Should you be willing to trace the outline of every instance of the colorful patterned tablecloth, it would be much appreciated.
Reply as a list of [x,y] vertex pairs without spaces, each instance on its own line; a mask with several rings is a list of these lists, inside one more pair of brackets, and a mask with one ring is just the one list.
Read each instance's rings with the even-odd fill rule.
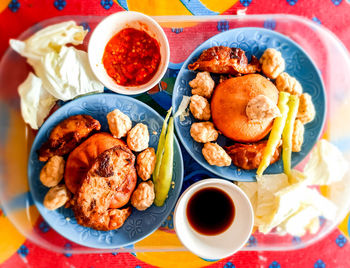
[[[238,10],[244,10],[247,14],[290,13],[304,16],[331,29],[343,42],[348,49],[350,48],[350,29],[348,25],[350,21],[350,1],[340,0],[242,0],[149,0],[145,1],[141,0],[93,0],[89,1],[69,0],[48,0],[44,1],[34,0],[1,0],[0,5],[0,58],[8,46],[8,39],[16,37],[25,30],[36,23],[51,17],[66,15],[106,15],[123,10],[135,10],[151,15],[199,15],[236,14]],[[288,267],[313,267],[317,268],[330,267],[350,267],[350,246],[347,240],[348,233],[348,216],[339,227],[339,228],[317,243],[305,249],[286,252],[240,252],[226,259],[213,263],[201,259],[187,252],[138,253],[134,254],[126,253],[94,254],[86,255],[59,254],[41,248],[29,241],[18,232],[0,210],[0,267],[105,267],[109,266],[144,267],[158,266],[165,267],[199,267],[208,265],[212,266],[229,268],[238,267],[267,267],[271,268]],[[71,243],[58,235],[34,212],[36,216],[33,220],[38,221],[37,226],[44,235],[53,236],[63,244],[68,249],[72,247]],[[275,25],[270,22],[263,26],[274,30]]]

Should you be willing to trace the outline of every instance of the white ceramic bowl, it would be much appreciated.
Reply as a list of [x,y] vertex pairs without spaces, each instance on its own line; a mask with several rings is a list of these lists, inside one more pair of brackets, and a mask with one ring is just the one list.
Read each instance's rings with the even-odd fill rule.
[[[147,91],[156,85],[164,75],[168,67],[170,55],[169,44],[166,36],[163,30],[155,20],[148,16],[138,12],[128,11],[124,11],[113,14],[107,17],[98,24],[91,36],[88,47],[88,57],[92,70],[98,79],[109,89],[115,92],[128,95],[133,95],[142,93]],[[157,71],[151,80],[142,85],[136,86],[122,86],[117,84],[107,73],[102,62],[102,59],[106,45],[113,36],[123,29],[130,27],[138,30],[142,30],[148,33],[152,37],[157,40],[160,48],[161,60]]]
[[[184,246],[193,253],[202,258],[215,260],[224,258],[230,256],[243,247],[248,240],[251,234],[254,222],[254,216],[251,204],[248,198],[240,188],[231,182],[221,179],[205,179],[190,186],[181,196],[177,203],[174,214],[174,227],[177,235]],[[220,234],[211,236],[209,235],[203,235],[194,230],[187,220],[186,211],[187,205],[189,200],[194,194],[200,190],[209,187],[213,187],[221,189],[231,197],[235,207],[235,216],[233,221],[229,228]]]

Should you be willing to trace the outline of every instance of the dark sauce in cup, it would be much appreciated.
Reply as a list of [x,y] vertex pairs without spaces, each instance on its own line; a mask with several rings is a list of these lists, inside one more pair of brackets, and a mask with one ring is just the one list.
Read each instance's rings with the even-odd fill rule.
[[186,210],[187,218],[190,224],[194,230],[201,234],[206,235],[217,235],[225,231],[229,228],[233,221],[235,216],[235,209],[234,204],[232,200],[227,193],[222,190],[218,188],[213,187],[209,187],[200,190],[197,192],[189,199]]

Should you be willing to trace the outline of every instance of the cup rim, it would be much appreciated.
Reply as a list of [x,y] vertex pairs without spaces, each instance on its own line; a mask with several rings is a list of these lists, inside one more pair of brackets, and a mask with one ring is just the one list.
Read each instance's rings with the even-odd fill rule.
[[[206,259],[213,259],[213,257],[201,254],[200,250],[195,249],[188,246],[184,241],[182,234],[179,232],[178,223],[176,219],[180,204],[184,206],[185,211],[187,206],[186,204],[195,193],[202,189],[205,189],[207,185],[207,187],[214,187],[218,188],[228,194],[227,190],[224,189],[223,185],[231,187],[242,196],[249,208],[247,219],[252,219],[246,224],[249,224],[249,231],[247,236],[244,240],[240,242],[238,248],[237,246],[231,249],[230,254],[223,254],[220,258],[224,258],[232,255],[241,249],[248,241],[253,229],[254,223],[254,213],[252,205],[248,197],[245,192],[232,182],[226,180],[221,178],[208,178],[197,182],[191,185],[183,192],[178,200],[174,210],[174,229],[176,234],[183,246],[191,252],[200,257]],[[191,191],[193,191],[191,194],[187,194]],[[183,204],[182,202],[187,202]],[[204,186],[203,188],[200,186]],[[232,227],[230,226],[228,229]],[[188,227],[191,228],[191,226]],[[210,237],[216,237],[215,236]]]
[[[143,93],[149,90],[159,83],[167,71],[170,59],[170,48],[168,39],[163,29],[156,20],[149,16],[145,14],[139,12],[133,11],[119,11],[121,12],[116,12],[106,17],[98,23],[94,30],[92,31],[88,45],[88,58],[90,66],[92,71],[96,77],[105,87],[114,92],[125,95],[135,95]],[[133,21],[132,16],[136,15],[144,19],[143,23],[154,26],[158,30],[155,38],[160,44],[164,45],[165,50],[164,55],[161,52],[161,57],[164,57],[164,64],[159,74],[157,76],[158,69],[155,75],[157,78],[152,77],[150,81],[142,85],[134,86],[123,86],[116,83],[110,83],[104,79],[105,75],[99,71],[96,65],[96,59],[94,59],[91,52],[97,42],[99,42],[97,38],[95,37],[97,32],[103,31],[103,25],[109,21],[113,22],[118,21],[119,16],[124,16],[127,15],[131,16],[131,21]],[[135,19],[136,22],[139,19]],[[150,83],[153,79],[154,81]],[[113,33],[116,34],[117,32]]]

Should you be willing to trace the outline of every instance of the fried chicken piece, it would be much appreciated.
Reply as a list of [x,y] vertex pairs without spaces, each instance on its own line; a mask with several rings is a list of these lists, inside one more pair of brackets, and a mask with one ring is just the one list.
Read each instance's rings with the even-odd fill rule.
[[296,119],[294,124],[294,128],[292,136],[292,152],[300,152],[304,141],[304,135],[305,129],[303,123],[298,119]]
[[190,110],[192,114],[196,119],[201,120],[209,120],[211,116],[210,105],[207,99],[201,96],[197,95],[193,95],[191,98],[190,105]]
[[49,140],[43,144],[39,150],[39,161],[46,161],[53,156],[57,155],[61,156],[69,153],[84,139],[89,136],[95,130],[99,131],[101,127],[100,122],[88,115],[76,115],[68,118],[59,123],[52,131],[50,134]]
[[154,185],[153,183],[150,179],[149,181],[140,183],[137,188],[132,195],[131,199],[131,203],[133,207],[140,211],[143,211],[150,207],[153,203],[155,198]]
[[104,230],[102,231],[113,230],[119,228],[124,224],[124,222],[131,213],[131,208],[121,209],[111,209],[109,208],[116,193],[126,179],[131,170],[134,169],[135,157],[131,151],[124,146],[118,145],[105,151],[98,156],[88,173],[76,195],[73,210],[78,224],[98,230]]
[[192,95],[196,95],[201,96],[208,99],[210,98],[213,92],[215,86],[215,82],[214,81],[209,73],[210,72],[198,72],[195,78],[189,82],[189,84],[192,89],[191,91]]
[[[267,143],[267,140],[266,140],[255,143],[249,144],[236,143],[233,145],[225,148],[226,151],[231,158],[234,165],[240,168],[247,170],[256,169],[259,165],[262,159],[263,153]],[[280,156],[280,148],[282,143],[280,143],[272,157],[270,164],[272,164],[279,160]]]
[[156,162],[156,154],[154,148],[150,147],[138,154],[136,162],[137,162],[136,167],[137,172],[140,178],[144,181],[146,181],[151,178],[151,174],[152,175],[155,168]]
[[229,156],[221,146],[216,143],[212,143],[209,142],[205,143],[202,149],[202,153],[207,162],[211,165],[215,165],[220,167],[225,166],[230,166],[232,161],[231,160]]
[[307,93],[304,93],[299,96],[299,106],[297,115],[297,119],[298,119],[304,124],[306,124],[310,122],[314,119],[316,115],[316,111],[313,103],[311,95]]
[[191,125],[190,132],[191,137],[197,142],[201,143],[205,143],[215,141],[217,140],[219,134],[217,130],[215,128],[213,123],[211,122],[196,122]]
[[129,148],[133,151],[138,152],[140,152],[144,150],[148,147],[149,141],[149,133],[147,125],[146,125],[142,123],[138,123],[128,132],[127,137],[127,144]]
[[237,76],[241,74],[249,74],[261,71],[261,67],[258,59],[253,55],[249,64],[244,51],[239,48],[233,48],[222,46],[215,46],[205,50],[204,50],[196,62],[188,65],[188,70],[194,70],[207,71],[211,73],[230,74]]
[[268,78],[275,79],[285,70],[285,62],[283,57],[282,56],[281,52],[273,48],[269,48],[264,51],[264,52],[260,59],[260,63],[262,68],[262,71]]

